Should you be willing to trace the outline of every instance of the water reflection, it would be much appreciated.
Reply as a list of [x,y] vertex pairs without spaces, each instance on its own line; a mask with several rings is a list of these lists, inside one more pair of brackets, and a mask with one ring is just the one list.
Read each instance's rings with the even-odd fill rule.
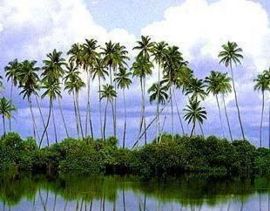
[[270,179],[264,178],[258,178],[254,180],[244,180],[236,179],[232,181],[224,180],[217,180],[212,178],[202,177],[187,176],[177,179],[171,179],[166,182],[161,182],[155,181],[144,183],[133,177],[120,177],[116,176],[75,178],[76,177],[54,178],[47,178],[43,176],[37,177],[25,176],[15,177],[0,177],[0,210],[51,210],[55,211],[62,210],[90,211],[99,210],[112,210],[116,211],[121,210],[140,210],[144,211],[149,210],[219,210],[258,210],[262,211],[266,210],[270,210]]

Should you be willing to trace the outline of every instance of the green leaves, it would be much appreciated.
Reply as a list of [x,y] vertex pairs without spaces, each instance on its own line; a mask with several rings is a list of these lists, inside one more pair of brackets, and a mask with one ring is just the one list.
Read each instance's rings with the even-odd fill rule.
[[105,98],[110,101],[113,101],[114,98],[117,97],[117,94],[113,86],[111,85],[107,84],[102,86],[102,90],[100,91],[101,95],[101,99]]
[[5,118],[10,119],[12,116],[12,114],[15,110],[16,112],[16,110],[15,106],[11,103],[12,102],[4,97],[3,97],[1,98],[0,99],[0,115],[4,116]]
[[242,53],[242,49],[238,47],[237,43],[228,41],[227,44],[222,45],[223,50],[219,53],[218,57],[220,58],[220,63],[225,63],[223,64],[227,67],[230,66],[234,63],[236,65],[241,64],[241,59],[243,59]]
[[188,120],[188,124],[192,123],[194,124],[198,121],[199,123],[203,123],[204,120],[207,119],[207,113],[205,109],[205,108],[200,106],[200,101],[199,101],[196,99],[190,99],[188,104],[184,109],[185,115],[184,113],[184,118],[187,122]]

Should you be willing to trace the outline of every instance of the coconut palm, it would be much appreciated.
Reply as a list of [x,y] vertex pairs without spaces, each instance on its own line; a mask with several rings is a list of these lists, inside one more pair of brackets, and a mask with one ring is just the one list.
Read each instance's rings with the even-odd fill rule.
[[[141,94],[142,99],[141,104],[141,117],[138,136],[140,136],[140,134],[142,130],[142,125],[144,128],[144,132],[146,129],[145,108],[145,102],[146,82],[145,80],[147,76],[152,74],[152,70],[153,66],[152,62],[147,57],[143,56],[137,56],[135,61],[132,66],[133,74],[133,76],[138,77],[140,82]],[[144,136],[145,138],[145,145],[147,142],[147,134],[146,131]]]
[[[152,50],[152,55],[154,60],[158,67],[158,82],[156,85],[157,88],[161,88],[160,84],[162,76],[161,75],[161,67],[163,67],[166,56],[166,49],[168,45],[166,42],[163,41],[161,42],[154,43]],[[157,101],[157,112],[156,110],[157,119],[156,121],[157,135],[155,136],[159,137],[160,133],[160,110],[160,101]],[[158,90],[157,96],[160,96],[160,90]]]
[[180,52],[178,47],[174,46],[169,46],[166,50],[165,56],[164,69],[164,76],[165,80],[168,84],[170,96],[171,112],[171,131],[173,135],[174,131],[174,117],[173,100],[173,96],[174,88],[177,83],[177,78],[181,67],[186,65],[187,62],[183,59],[181,52]]
[[218,96],[221,92],[222,88],[222,82],[221,84],[222,77],[222,73],[217,71],[211,71],[209,76],[206,77],[205,82],[207,85],[207,90],[206,88],[207,94],[211,93],[216,98],[217,108],[218,106],[219,117],[221,129],[223,133],[223,137],[224,135],[224,131],[222,121],[222,119],[220,105]]
[[36,130],[36,124],[35,117],[33,111],[32,99],[32,95],[37,95],[37,91],[39,88],[39,79],[38,72],[40,68],[36,66],[37,61],[33,61],[25,60],[20,64],[20,66],[17,77],[18,79],[19,87],[21,90],[19,94],[23,96],[23,99],[27,99],[30,109],[33,125],[33,135],[35,139],[37,138],[38,134]]
[[12,113],[16,110],[15,106],[11,103],[12,102],[4,97],[3,97],[1,98],[0,99],[0,115],[2,115],[3,127],[3,132],[4,136],[6,135],[6,131],[5,118],[9,119],[12,118]]
[[[52,53],[47,54],[47,59],[45,60],[43,60],[44,65],[43,67],[43,71],[41,75],[43,77],[42,81],[47,81],[47,84],[59,84],[60,88],[60,81],[62,78],[64,74],[64,70],[63,68],[65,64],[65,60],[62,56],[62,52],[55,49],[54,49]],[[68,137],[68,132],[67,127],[63,113],[62,107],[61,104],[61,95],[62,94],[58,95],[59,108],[60,108],[62,120],[63,122],[66,134]],[[55,126],[54,109],[52,109],[52,110],[52,115],[53,123]],[[56,129],[54,130],[56,137],[55,136],[57,142],[57,133]]]
[[[10,100],[12,104],[13,96],[13,88],[17,86],[18,80],[18,73],[20,66],[20,64],[17,59],[13,59],[15,60],[9,62],[7,66],[4,68],[5,70],[7,81],[11,81],[10,94]],[[9,119],[9,129],[11,132],[11,119]]]
[[113,86],[108,84],[104,84],[106,85],[103,85],[103,87],[100,91],[101,96],[101,100],[104,99],[106,99],[106,103],[105,107],[104,118],[103,135],[104,140],[106,140],[106,126],[107,112],[108,104],[110,103],[112,107],[112,113],[113,111],[113,101],[115,97],[116,99],[117,95],[116,91],[115,91]]
[[85,84],[83,81],[80,77],[80,70],[79,72],[78,67],[76,64],[75,66],[73,62],[70,62],[70,63],[66,65],[66,70],[67,68],[66,74],[64,78],[65,90],[67,90],[70,95],[71,93],[73,97],[74,109],[76,122],[78,137],[81,133],[82,138],[84,138],[84,134],[83,132],[81,119],[79,103],[79,92],[84,86],[85,88]]
[[98,84],[99,102],[99,109],[100,125],[101,137],[104,137],[103,132],[102,120],[101,107],[101,80],[105,80],[108,75],[108,71],[107,73],[105,66],[103,62],[103,60],[100,55],[99,55],[97,59],[96,60],[95,64],[93,68],[93,81],[97,76],[98,80]]
[[91,113],[91,106],[90,102],[91,95],[90,97],[91,92],[91,88],[92,72],[95,62],[96,59],[98,55],[97,51],[96,51],[99,46],[97,44],[97,40],[91,39],[90,40],[86,39],[85,42],[82,47],[83,61],[83,67],[87,74],[87,108],[85,124],[85,134],[87,137],[88,131],[88,117],[89,119],[89,123],[91,136],[92,138],[94,137],[93,132],[93,127]]
[[207,95],[206,90],[206,83],[205,85],[204,80],[196,78],[192,78],[190,81],[190,82],[186,88],[185,94],[191,96],[189,97],[193,100],[204,100]]
[[190,124],[190,123],[192,124],[192,128],[190,136],[193,136],[195,130],[196,124],[196,122],[199,122],[199,124],[203,124],[203,121],[207,119],[207,113],[205,109],[205,108],[200,106],[200,102],[199,100],[195,98],[196,99],[190,99],[188,104],[184,110],[185,114],[184,115],[184,119],[189,122],[187,123]]
[[146,57],[146,59],[149,59],[150,57],[151,51],[152,53],[152,49],[154,45],[154,43],[150,40],[152,39],[148,36],[141,36],[141,40],[137,41],[137,46],[136,46],[132,49],[136,50],[140,51],[139,52],[137,56],[140,57]]
[[238,47],[237,43],[228,41],[227,44],[222,45],[222,51],[220,52],[218,56],[220,59],[220,63],[223,63],[225,66],[230,68],[233,86],[234,95],[235,99],[236,106],[237,108],[238,118],[240,126],[243,139],[245,140],[245,137],[242,123],[241,118],[240,110],[236,91],[234,74],[233,67],[232,68],[233,64],[236,66],[239,64],[241,64],[241,59],[243,59],[242,53],[242,49]]
[[254,84],[254,88],[256,91],[260,91],[262,94],[262,108],[261,113],[260,130],[260,148],[262,145],[262,128],[264,112],[265,98],[265,91],[270,89],[270,80],[269,75],[267,70],[264,70],[262,74],[258,74],[256,79],[254,79],[255,85]]
[[132,82],[132,79],[131,81],[130,76],[133,74],[129,71],[127,71],[127,69],[123,67],[119,69],[119,71],[116,75],[116,76],[114,80],[116,81],[117,85],[118,88],[122,89],[123,93],[124,109],[124,122],[123,139],[123,148],[125,148],[126,132],[126,120],[127,116],[126,105],[126,99],[125,90],[129,88]]
[[[148,89],[148,93],[150,96],[150,103],[152,103],[154,101],[158,102],[156,103],[158,104],[162,104],[164,105],[167,101],[169,96],[167,92],[168,91],[168,87],[163,85],[160,83],[155,83]],[[159,130],[156,138],[158,139],[160,135],[160,130]],[[159,110],[157,110],[157,119],[159,115]],[[158,125],[159,127],[159,124]]]

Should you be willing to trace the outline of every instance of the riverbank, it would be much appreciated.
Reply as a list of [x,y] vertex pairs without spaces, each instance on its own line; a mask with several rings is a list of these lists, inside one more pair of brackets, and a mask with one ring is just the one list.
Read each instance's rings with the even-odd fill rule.
[[23,141],[17,133],[10,133],[0,139],[0,168],[1,172],[13,170],[17,172],[30,172],[34,174],[85,175],[100,175],[117,174],[121,175],[126,174],[135,175],[145,179],[150,179],[155,177],[162,178],[169,176],[178,176],[187,173],[205,174],[210,175],[232,177],[238,176],[242,177],[265,176],[270,175],[270,150],[263,148],[257,148],[246,141],[236,141],[232,142],[212,136],[205,138],[199,136],[195,137],[176,136],[172,139],[171,135],[163,135],[160,143],[153,143],[134,149],[123,149],[118,147],[116,138],[109,138],[105,141],[88,139],[83,140],[73,139],[69,138],[45,148],[39,149],[35,141],[31,137]]

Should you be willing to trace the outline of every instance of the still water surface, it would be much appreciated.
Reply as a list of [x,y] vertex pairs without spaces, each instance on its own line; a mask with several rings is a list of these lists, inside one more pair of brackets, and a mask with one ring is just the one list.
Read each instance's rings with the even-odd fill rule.
[[118,211],[138,210],[147,211],[145,210],[153,211],[157,210],[172,211],[198,210],[202,211],[207,210],[212,210],[223,211],[232,210],[263,211],[270,210],[270,179],[264,178],[258,178],[254,180],[219,180],[207,177],[191,176],[187,176],[176,179],[170,179],[165,182],[151,181],[153,182],[142,182],[136,178],[132,177],[107,176],[103,177],[80,177],[52,178],[40,177],[23,176],[19,177],[0,177],[0,210],[7,210],[26,211],[37,210],[58,211],[62,210],[93,211],[113,210]]

